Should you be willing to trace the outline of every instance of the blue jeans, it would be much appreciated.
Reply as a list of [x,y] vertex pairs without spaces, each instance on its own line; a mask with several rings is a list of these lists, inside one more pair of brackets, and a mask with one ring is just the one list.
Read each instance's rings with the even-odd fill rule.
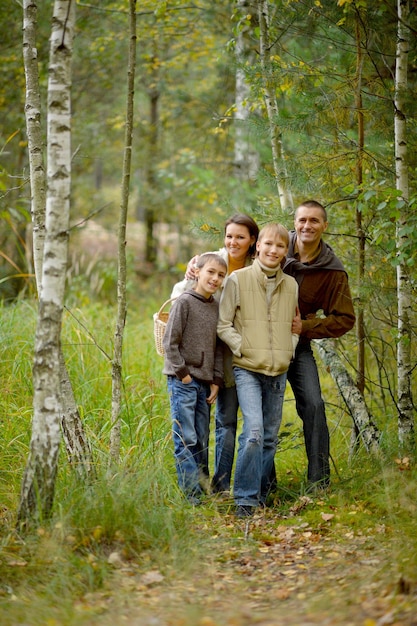
[[203,473],[208,477],[208,455],[210,412],[210,406],[207,402],[207,398],[210,393],[210,388],[208,384],[194,379],[188,384],[184,384],[174,376],[167,376],[167,382],[171,408],[172,432],[174,447],[174,455],[179,486],[186,495],[197,496],[203,493],[200,483],[200,477]]
[[214,473],[212,481],[212,487],[214,492],[227,491],[230,489],[231,476],[235,450],[235,443],[237,427],[237,415],[239,406],[236,386],[219,389],[218,396],[216,402],[215,427],[215,462]]
[[327,485],[330,477],[329,454],[329,433],[326,418],[324,402],[322,396],[320,382],[317,367],[310,343],[306,344],[300,343],[297,348],[294,359],[289,368],[287,376],[294,394],[297,412],[303,423],[303,428],[308,465],[307,477],[309,482]]
[[282,416],[282,410],[286,380],[286,373],[276,376],[270,376],[235,367],[234,371],[239,402],[243,417],[243,430],[239,437],[239,445],[236,465],[234,485],[234,497],[237,505],[244,505],[257,506],[260,502],[264,502],[267,495],[266,491],[274,461],[274,457],[278,441],[278,433]]

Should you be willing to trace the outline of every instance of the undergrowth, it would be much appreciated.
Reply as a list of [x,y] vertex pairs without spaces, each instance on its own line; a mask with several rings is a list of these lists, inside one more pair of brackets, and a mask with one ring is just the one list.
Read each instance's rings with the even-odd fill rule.
[[[29,449],[32,408],[31,372],[36,314],[36,304],[22,301],[1,310],[0,340],[2,393],[0,399],[0,620],[3,625],[23,623],[30,611],[30,625],[46,624],[46,614],[51,623],[67,624],[78,623],[73,607],[75,599],[105,586],[118,559],[133,561],[145,569],[192,569],[204,553],[209,540],[215,533],[231,544],[242,539],[241,528],[231,523],[234,502],[209,499],[202,507],[193,508],[184,501],[177,487],[171,444],[169,406],[161,358],[155,354],[152,332],[152,314],[159,304],[144,297],[129,311],[124,340],[124,362],[121,461],[117,469],[109,470],[108,461],[111,412],[111,365],[114,310],[96,303],[82,310],[65,311],[63,328],[63,348],[71,381],[92,451],[96,469],[96,479],[81,483],[68,464],[64,447],[61,452],[52,517],[33,532],[22,537],[15,528],[21,481]],[[338,540],[345,535],[366,535],[387,546],[390,570],[404,580],[417,583],[417,537],[415,531],[417,500],[417,475],[414,458],[397,459],[395,439],[390,444],[389,424],[384,432],[384,450],[379,459],[372,458],[361,448],[350,458],[349,449],[351,424],[326,372],[321,372],[331,432],[333,471],[330,491],[309,495],[305,482],[306,462],[301,429],[290,390],[286,396],[280,446],[276,458],[278,486],[266,514],[270,532],[281,525],[299,523]],[[213,459],[214,440],[211,432],[211,464]],[[249,540],[257,541],[256,530]]]

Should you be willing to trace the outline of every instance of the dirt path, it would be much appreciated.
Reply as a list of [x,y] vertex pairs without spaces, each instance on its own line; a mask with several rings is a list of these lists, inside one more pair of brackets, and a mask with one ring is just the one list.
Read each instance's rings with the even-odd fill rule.
[[249,522],[237,521],[230,515],[222,516],[222,525],[202,517],[195,534],[209,537],[205,558],[200,562],[192,562],[184,572],[148,570],[145,563],[124,562],[120,555],[112,555],[115,567],[112,589],[85,598],[78,608],[89,624],[143,626],[307,626],[319,624],[323,626],[417,626],[417,589],[410,586],[394,572],[390,545],[382,527],[369,534],[338,527],[333,515],[323,514],[321,524],[314,529],[300,518],[280,523],[276,516],[268,511]]

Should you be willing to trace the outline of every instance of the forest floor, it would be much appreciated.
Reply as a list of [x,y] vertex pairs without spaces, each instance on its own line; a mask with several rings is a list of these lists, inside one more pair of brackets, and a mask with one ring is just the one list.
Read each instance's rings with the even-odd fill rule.
[[153,566],[124,559],[123,554],[114,553],[109,556],[115,571],[103,590],[84,597],[76,608],[82,624],[109,626],[250,626],[386,626],[417,626],[417,584],[404,579],[396,570],[394,554],[395,546],[383,523],[365,532],[353,523],[356,511],[352,511],[352,527],[337,523],[337,515],[323,512],[320,516],[321,523],[312,525],[299,512],[311,502],[306,496],[294,505],[290,518],[281,519],[271,510],[266,510],[248,521],[236,519],[230,512],[218,517],[196,512],[195,535],[209,537],[204,557],[199,549],[197,558],[181,570],[157,569]]

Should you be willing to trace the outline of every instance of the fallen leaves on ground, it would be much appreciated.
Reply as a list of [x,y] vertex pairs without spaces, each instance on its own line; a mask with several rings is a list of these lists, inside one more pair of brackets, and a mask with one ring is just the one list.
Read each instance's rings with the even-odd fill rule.
[[[386,567],[387,558],[386,547],[374,540],[380,531],[367,535],[352,531],[329,532],[329,525],[335,524],[335,515],[325,512],[321,514],[323,525],[313,529],[306,522],[280,524],[272,513],[267,511],[248,521],[236,520],[232,515],[223,515],[209,522],[216,531],[210,537],[203,559],[199,550],[195,557],[200,562],[191,562],[181,571],[168,567],[163,572],[156,569],[143,570],[138,562],[126,560],[121,564],[117,559],[110,590],[90,597],[79,606],[82,613],[89,605],[92,617],[96,611],[101,616],[87,623],[103,626],[126,623],[130,626],[285,626],[417,626],[417,589],[392,581],[393,571]],[[207,522],[202,514],[201,527],[196,526],[195,533],[207,534]],[[303,508],[309,503],[301,501],[297,506]]]

